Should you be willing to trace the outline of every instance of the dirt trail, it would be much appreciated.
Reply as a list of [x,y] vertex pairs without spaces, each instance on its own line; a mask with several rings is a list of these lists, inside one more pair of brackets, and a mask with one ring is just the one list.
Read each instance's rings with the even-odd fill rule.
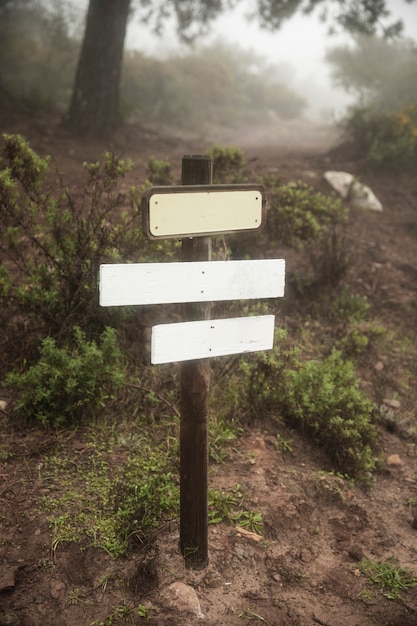
[[[149,551],[132,550],[126,558],[113,560],[102,551],[73,545],[52,546],[45,515],[39,513],[38,503],[45,489],[37,471],[47,451],[85,446],[83,429],[75,435],[46,434],[38,429],[22,429],[0,412],[2,434],[0,476],[0,626],[88,626],[94,624],[146,623],[143,617],[126,612],[126,619],[114,612],[115,607],[148,607],[151,625],[169,626],[198,624],[240,626],[247,622],[283,626],[417,626],[417,587],[402,592],[400,599],[390,600],[369,583],[357,564],[364,558],[381,561],[392,558],[417,574],[417,440],[412,436],[405,438],[381,425],[378,438],[385,469],[376,475],[374,486],[365,490],[333,474],[324,454],[277,419],[248,424],[244,435],[230,448],[225,464],[211,464],[210,488],[227,489],[239,484],[249,496],[248,505],[264,516],[264,536],[249,535],[228,524],[210,525],[209,540],[210,565],[200,572],[185,570],[178,548],[178,526],[175,522],[164,528]],[[382,215],[352,211],[348,234],[355,239],[355,254],[350,272],[352,284],[369,297],[373,311],[405,328],[415,341],[417,324],[417,200],[409,185],[386,177],[369,176],[363,181],[369,183],[385,205]],[[346,153],[328,153],[330,134],[319,129],[319,149],[305,129],[304,142],[289,129],[276,135],[263,129],[256,134],[209,139],[164,137],[132,128],[130,133],[115,137],[114,146],[136,161],[130,180],[139,180],[150,157],[169,158],[178,173],[183,154],[200,153],[213,143],[241,145],[254,171],[278,170],[286,178],[302,178],[324,189],[322,175],[325,169],[359,168]],[[412,388],[393,384],[402,373],[396,344],[385,354],[371,354],[362,367],[364,384],[370,384],[381,369],[388,374],[381,379],[383,399],[400,399],[391,408],[398,422],[411,433],[416,419],[416,397]],[[35,149],[52,154],[69,185],[79,186],[83,160],[98,160],[105,145],[77,141],[58,129],[31,135],[29,128],[25,129]],[[194,588],[199,606],[183,598],[169,599],[168,589],[179,581]],[[276,433],[291,443],[292,450],[277,450]]]

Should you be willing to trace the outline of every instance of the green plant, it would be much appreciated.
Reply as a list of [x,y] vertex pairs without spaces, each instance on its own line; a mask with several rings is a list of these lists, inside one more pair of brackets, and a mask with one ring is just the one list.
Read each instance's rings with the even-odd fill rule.
[[367,297],[352,293],[348,287],[344,286],[333,300],[331,306],[331,313],[336,319],[351,322],[362,322],[366,320],[369,312],[369,303]]
[[239,613],[237,615],[238,618],[242,618],[248,620],[253,621],[253,620],[262,622],[268,626],[272,626],[271,623],[259,614],[255,612],[248,608],[245,608]]
[[209,490],[208,501],[208,520],[210,524],[219,523],[223,521],[241,526],[259,534],[262,534],[263,524],[263,519],[261,514],[244,508],[245,497],[241,490],[241,486],[238,484],[231,490],[227,492],[218,490]]
[[218,183],[232,183],[243,182],[245,178],[242,172],[245,165],[245,159],[243,151],[241,149],[233,147],[227,147],[216,146],[206,151],[206,154],[213,159],[213,182]]
[[269,237],[286,245],[300,247],[306,242],[316,241],[325,234],[327,226],[344,220],[346,216],[346,211],[339,200],[316,191],[314,188],[300,181],[293,181],[285,183],[275,175],[269,174],[260,179],[268,191],[270,206],[267,221],[267,229]]
[[[55,453],[45,460],[39,468],[39,479],[50,494],[45,496],[40,503],[42,511],[47,517],[52,537],[52,545],[54,552],[63,543],[74,542],[101,549],[114,558],[124,555],[130,546],[138,542],[142,544],[170,517],[179,515],[179,490],[177,476],[177,448],[172,446],[168,425],[154,427],[150,433],[146,421],[128,427],[136,434],[134,445],[126,446],[124,438],[120,439],[120,425],[106,424],[100,428],[96,426],[91,432],[91,440],[87,441],[88,455],[84,456],[78,452],[65,449]],[[124,463],[114,463],[122,457]]]
[[356,377],[352,363],[344,360],[339,352],[335,350],[324,360],[312,360],[300,361],[298,349],[285,350],[278,345],[272,354],[256,356],[251,367],[247,368],[248,401],[255,413],[272,412],[280,415],[291,425],[310,437],[319,445],[324,448],[334,464],[336,470],[353,477],[368,478],[375,466],[371,447],[376,437],[376,431],[373,421],[373,406],[360,389],[359,381]]
[[387,598],[393,600],[401,598],[401,592],[413,587],[417,587],[417,577],[407,568],[399,567],[393,558],[383,562],[379,562],[368,559],[364,559],[358,566],[361,572],[366,575],[368,579],[374,586],[378,587],[380,592]]
[[417,105],[409,104],[395,111],[383,112],[369,108],[356,108],[352,109],[348,118],[345,123],[345,134],[355,141],[359,151],[363,154],[370,168],[377,169],[388,168],[406,170],[414,170],[417,163]]
[[147,177],[152,184],[157,185],[171,185],[173,181],[173,177],[171,165],[169,161],[163,159],[159,159],[151,158],[148,162],[146,167],[146,171]]
[[95,620],[88,626],[112,626],[121,622],[128,622],[132,624],[136,623],[135,616],[145,619],[147,621],[151,619],[151,613],[150,608],[143,604],[140,604],[135,607],[130,607],[125,604],[121,604],[113,607],[110,613],[104,621]]
[[287,452],[293,452],[292,441],[292,439],[288,439],[288,440],[283,437],[278,433],[276,436],[276,439],[275,446],[277,450],[281,450]]
[[[100,263],[106,261],[129,260],[134,251],[137,255],[143,248],[138,192],[132,188],[126,196],[116,191],[117,182],[131,168],[131,163],[122,161],[110,153],[105,153],[103,162],[87,165],[88,179],[82,202],[73,198],[61,179],[56,197],[49,192],[47,178],[50,158],[40,158],[20,135],[3,134],[4,145],[0,160],[0,252],[7,261],[0,268],[0,295],[3,349],[11,359],[23,356],[30,357],[41,336],[56,337],[71,333],[72,328],[78,325],[101,333],[109,319],[117,320],[117,313],[100,311],[97,299],[97,279]],[[130,212],[121,208],[130,202]]]
[[39,361],[23,372],[9,373],[6,379],[7,386],[17,393],[16,409],[26,420],[37,419],[44,425],[61,426],[66,423],[78,421],[83,417],[92,417],[112,399],[116,391],[126,380],[121,363],[121,356],[117,343],[116,334],[113,329],[107,328],[100,337],[99,343],[88,341],[80,328],[76,327],[71,345],[58,347],[56,340],[48,337],[43,339]]

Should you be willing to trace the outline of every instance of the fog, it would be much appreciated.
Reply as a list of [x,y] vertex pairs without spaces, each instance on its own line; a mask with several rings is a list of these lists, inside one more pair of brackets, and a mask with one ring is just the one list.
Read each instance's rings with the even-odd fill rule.
[[[322,128],[342,119],[349,104],[357,104],[364,82],[375,76],[374,100],[389,101],[393,111],[417,101],[417,49],[399,51],[379,40],[367,40],[385,47],[382,56],[376,47],[372,50],[373,64],[367,49],[344,31],[329,36],[330,23],[322,23],[315,12],[308,16],[298,12],[274,32],[260,29],[256,16],[248,17],[252,0],[242,0],[233,11],[226,12],[213,22],[205,35],[196,37],[193,45],[186,46],[177,39],[175,22],[167,22],[161,37],[157,36],[133,14],[128,25],[121,89],[121,106],[125,120],[161,129],[179,129],[203,134],[244,128],[246,132],[263,131],[262,141],[272,135],[268,126],[288,135],[289,128],[298,128],[300,137],[305,139],[307,125]],[[0,85],[23,102],[38,101],[38,105],[51,104],[59,115],[67,113],[89,0],[39,0],[38,4],[20,4],[15,12],[15,22],[5,23],[0,39]],[[404,35],[417,42],[417,0],[410,4],[403,0],[386,0],[392,12],[391,20],[404,19]],[[339,73],[339,83],[346,87],[336,87],[330,73]],[[337,48],[331,63],[326,60],[326,52]],[[352,52],[341,50],[340,46],[349,46]],[[398,95],[396,103],[390,94]]]
[[[353,37],[343,32],[329,35],[329,24],[321,22],[316,13],[308,16],[298,13],[284,23],[280,30],[272,33],[260,28],[256,19],[248,16],[250,9],[250,2],[241,2],[236,9],[225,14],[214,21],[208,35],[199,39],[199,44],[220,41],[246,49],[252,50],[263,57],[271,64],[286,65],[291,69],[285,73],[289,87],[302,94],[308,101],[307,115],[314,120],[337,120],[353,100],[343,89],[335,87],[332,83],[329,64],[325,60],[326,49],[351,42]],[[152,55],[165,56],[175,51],[181,50],[188,51],[178,41],[174,33],[175,29],[167,27],[163,38],[154,35],[143,25],[132,19],[129,25],[126,44],[128,48],[141,50]],[[402,19],[404,24],[404,35],[417,41],[417,2],[408,5],[405,0],[387,0],[387,5],[394,19]]]

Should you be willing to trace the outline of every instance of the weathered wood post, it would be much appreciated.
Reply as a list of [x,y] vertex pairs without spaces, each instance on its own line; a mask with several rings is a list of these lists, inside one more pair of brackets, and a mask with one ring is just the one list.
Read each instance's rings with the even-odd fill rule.
[[180,548],[188,567],[203,569],[208,563],[208,401],[210,381],[210,358],[227,355],[273,349],[275,315],[267,315],[220,319],[211,319],[211,301],[283,297],[285,284],[285,262],[282,258],[244,261],[211,261],[211,234],[258,230],[265,221],[265,196],[263,188],[258,185],[212,185],[212,160],[205,156],[184,156],[182,163],[182,186],[152,187],[142,199],[144,233],[149,239],[182,238],[182,261],[177,263],[153,263],[105,264],[100,266],[100,306],[133,306],[168,303],[183,303],[185,322],[155,325],[151,330],[151,364],[180,363],[180,393],[181,413],[180,436]]
[[[201,359],[181,363],[180,380],[180,400],[181,412],[180,435],[180,548],[187,566],[197,569],[203,569],[208,562],[208,400],[210,381],[210,359]],[[187,156],[182,160],[182,185],[212,184],[212,158],[205,156]],[[211,259],[211,237],[201,236],[182,239],[182,261],[206,261]],[[184,307],[184,318],[191,321],[210,318],[211,303],[186,303]]]

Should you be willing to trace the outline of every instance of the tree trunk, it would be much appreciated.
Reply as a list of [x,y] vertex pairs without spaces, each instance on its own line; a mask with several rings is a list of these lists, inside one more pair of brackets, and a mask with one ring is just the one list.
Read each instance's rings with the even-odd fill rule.
[[68,118],[69,126],[77,132],[94,136],[104,136],[115,127],[119,119],[119,101],[120,83],[124,44],[129,10],[130,0],[90,0],[87,17],[85,33],[78,64]]

